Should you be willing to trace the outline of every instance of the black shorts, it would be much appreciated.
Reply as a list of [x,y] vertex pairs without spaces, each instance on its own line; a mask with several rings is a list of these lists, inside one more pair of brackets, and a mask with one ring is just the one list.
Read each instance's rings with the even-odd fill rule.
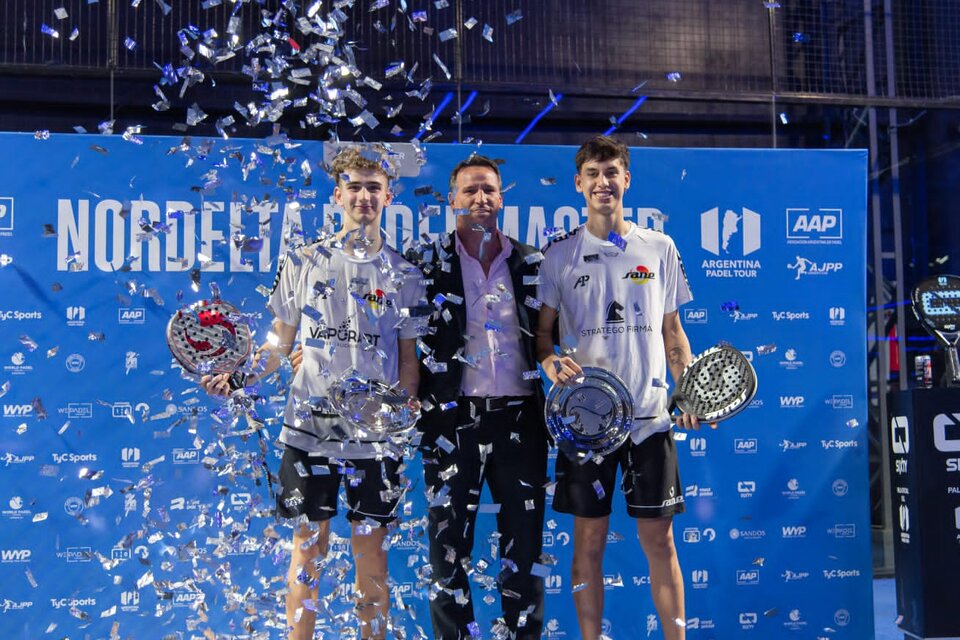
[[297,448],[285,446],[279,473],[282,490],[277,496],[277,515],[281,518],[291,519],[306,516],[309,521],[314,522],[330,519],[337,514],[338,495],[342,480],[345,487],[348,507],[347,518],[351,521],[375,520],[384,526],[397,519],[397,508],[403,492],[399,471],[402,461],[386,457],[382,459],[355,459],[347,460],[311,455]]
[[553,506],[556,511],[582,517],[608,517],[612,511],[612,502],[618,466],[622,471],[621,485],[629,516],[636,518],[659,518],[684,512],[683,491],[679,476],[677,454],[672,431],[654,433],[638,445],[629,440],[617,450],[606,456],[599,465],[591,459],[582,464],[571,460],[562,453],[556,457],[556,487]]

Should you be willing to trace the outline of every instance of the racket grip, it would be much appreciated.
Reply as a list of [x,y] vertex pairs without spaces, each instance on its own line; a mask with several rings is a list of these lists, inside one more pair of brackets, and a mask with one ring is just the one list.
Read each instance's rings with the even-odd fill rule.
[[676,411],[678,407],[677,400],[677,395],[675,394],[671,396],[671,398],[667,410],[668,415],[672,415]]
[[242,389],[246,386],[245,383],[247,377],[245,373],[239,371],[232,374],[228,380],[231,391],[236,391]]

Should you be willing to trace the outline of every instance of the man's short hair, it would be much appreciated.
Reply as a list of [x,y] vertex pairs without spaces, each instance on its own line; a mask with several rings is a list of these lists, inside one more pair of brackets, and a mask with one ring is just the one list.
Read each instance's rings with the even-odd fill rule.
[[338,186],[341,181],[341,177],[350,170],[365,170],[376,171],[384,175],[388,182],[395,178],[396,171],[387,149],[379,144],[371,144],[367,145],[348,145],[334,157],[329,166],[329,172]]
[[611,137],[604,135],[596,135],[585,141],[578,150],[575,157],[575,163],[578,174],[586,162],[592,161],[603,162],[619,158],[622,162],[624,169],[629,169],[630,156],[628,147],[623,143]]
[[493,160],[485,156],[477,154],[473,154],[466,159],[459,162],[453,169],[450,175],[449,182],[449,186],[450,192],[456,192],[456,183],[459,172],[466,168],[473,167],[483,167],[491,169],[497,177],[498,184],[502,184],[501,176],[498,164]]

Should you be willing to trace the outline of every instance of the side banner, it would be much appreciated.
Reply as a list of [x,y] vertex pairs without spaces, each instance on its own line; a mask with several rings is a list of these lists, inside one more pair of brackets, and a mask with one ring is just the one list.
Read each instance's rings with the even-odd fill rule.
[[[282,638],[282,598],[291,534],[266,514],[272,500],[258,460],[261,450],[275,471],[280,450],[239,429],[225,434],[216,407],[173,367],[162,335],[166,321],[181,303],[210,297],[211,286],[260,319],[258,341],[270,326],[263,293],[271,283],[286,228],[299,224],[309,236],[337,209],[330,203],[332,183],[320,168],[324,145],[276,137],[262,141],[58,136],[39,141],[28,135],[0,134],[7,162],[0,190],[0,388],[0,628],[11,638],[82,632],[92,637],[201,638],[208,629],[227,637]],[[696,299],[680,311],[695,352],[726,340],[750,355],[761,382],[752,408],[718,429],[677,435],[687,512],[673,522],[685,582],[689,638],[868,637],[873,632],[866,431],[865,253],[866,152],[654,149],[632,149],[632,185],[626,196],[629,220],[670,233],[678,245]],[[505,204],[500,227],[522,241],[540,246],[549,227],[573,228],[586,220],[582,197],[573,188],[573,147],[482,146],[480,152],[503,161]],[[445,203],[449,170],[474,148],[458,145],[397,146],[405,155],[396,198],[384,215],[384,227],[397,247],[454,228],[454,212]],[[663,638],[650,595],[649,573],[622,501],[615,500],[605,564],[605,631],[614,638]],[[395,623],[411,637],[430,637],[423,573],[428,542],[419,519],[426,513],[418,458],[405,471],[414,488],[390,555]],[[572,520],[549,510],[543,533],[545,551],[557,561],[546,581],[546,638],[577,638],[571,583]],[[321,583],[321,597],[336,614],[352,610],[351,573],[331,574]],[[481,509],[475,555],[493,561],[494,511]],[[496,593],[476,584],[474,604],[484,630],[498,613]],[[331,552],[349,560],[348,529],[337,519]],[[284,398],[276,397],[263,413],[279,412]],[[268,419],[272,439],[279,433],[278,420]],[[320,627],[336,636],[329,619]]]

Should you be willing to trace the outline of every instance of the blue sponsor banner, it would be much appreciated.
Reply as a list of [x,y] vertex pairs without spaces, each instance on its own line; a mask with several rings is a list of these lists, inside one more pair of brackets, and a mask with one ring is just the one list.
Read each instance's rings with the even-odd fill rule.
[[[261,451],[256,435],[242,423],[227,430],[213,415],[218,406],[181,378],[164,344],[164,324],[179,304],[207,297],[214,282],[225,297],[258,317],[258,340],[270,325],[262,288],[270,286],[287,230],[301,226],[309,236],[337,209],[330,202],[332,183],[317,164],[329,150],[313,142],[212,140],[145,137],[140,145],[117,137],[53,136],[47,141],[12,133],[1,137],[9,161],[0,190],[0,294],[2,414],[0,520],[0,628],[13,637],[33,637],[82,624],[91,636],[107,636],[115,624],[121,637],[158,637],[158,621],[167,634],[235,633],[254,610],[253,628],[272,638],[282,638],[282,591],[290,532],[263,513],[272,503],[256,457]],[[752,407],[718,429],[692,432],[678,442],[687,511],[673,523],[687,595],[689,638],[869,637],[873,629],[866,431],[865,263],[866,151],[632,149],[632,184],[625,198],[629,220],[665,231],[676,239],[696,299],[680,311],[695,352],[724,339],[750,355],[761,383]],[[578,226],[586,219],[582,196],[573,189],[573,147],[483,146],[481,152],[501,160],[506,193],[500,226],[519,240],[542,246],[545,228]],[[392,243],[400,247],[453,228],[455,215],[445,202],[449,170],[474,148],[452,145],[400,146],[402,175],[383,223]],[[605,630],[615,638],[662,637],[633,523],[616,499],[605,563]],[[413,634],[430,629],[422,571],[428,542],[417,522],[424,512],[418,459],[406,471],[415,488],[390,552],[396,622]],[[572,521],[549,510],[543,533],[545,550],[558,561],[547,578],[547,638],[578,637],[571,592]],[[321,584],[321,596],[336,614],[351,610],[350,581],[331,569]],[[492,508],[479,514],[476,554],[491,559]],[[475,606],[485,630],[497,613],[496,598],[475,584]],[[348,528],[337,519],[331,551],[349,558]],[[282,396],[260,409],[274,438]],[[280,452],[268,441],[265,461],[276,472]]]

